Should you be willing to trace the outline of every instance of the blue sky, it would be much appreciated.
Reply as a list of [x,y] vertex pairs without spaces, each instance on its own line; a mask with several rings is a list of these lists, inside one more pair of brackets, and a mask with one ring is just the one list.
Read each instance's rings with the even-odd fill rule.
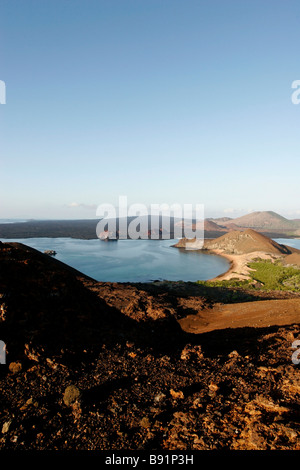
[[299,192],[300,156],[300,106],[292,103],[292,81],[299,80],[300,4],[297,0],[0,0],[0,79],[6,82],[6,105],[0,104],[0,172],[0,218],[96,218],[96,207],[103,203],[117,204],[120,195],[126,195],[129,203],[204,204],[206,217],[227,215],[233,217],[255,210],[273,210],[291,218],[300,218]]

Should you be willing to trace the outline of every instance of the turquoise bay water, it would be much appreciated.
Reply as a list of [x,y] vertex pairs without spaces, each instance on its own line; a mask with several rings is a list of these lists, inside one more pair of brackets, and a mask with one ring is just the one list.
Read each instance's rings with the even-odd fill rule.
[[[219,256],[205,254],[198,251],[185,250],[172,247],[177,240],[119,240],[115,242],[105,242],[98,240],[83,240],[68,238],[29,238],[27,239],[2,239],[3,242],[16,241],[32,247],[42,252],[49,249],[57,252],[56,258],[89,276],[99,281],[118,282],[147,282],[155,280],[166,280],[175,281],[179,280],[188,281],[205,280],[210,279],[227,271],[229,264],[225,259]],[[300,239],[274,239],[279,243],[291,246],[300,249]]]
[[46,250],[53,250],[57,252],[56,258],[89,276],[99,281],[118,282],[147,282],[155,280],[186,281],[207,280],[227,271],[229,264],[225,259],[219,256],[205,254],[198,251],[185,250],[172,247],[177,240],[122,240],[107,242],[96,240],[83,240],[68,238],[29,238],[27,239],[2,239],[3,242],[16,241],[34,248],[42,252]]

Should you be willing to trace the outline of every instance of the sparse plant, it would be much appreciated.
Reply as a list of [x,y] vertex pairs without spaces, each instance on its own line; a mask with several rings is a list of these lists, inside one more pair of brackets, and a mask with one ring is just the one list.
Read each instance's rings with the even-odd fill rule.
[[266,290],[283,290],[300,291],[300,269],[296,267],[288,266],[284,266],[280,260],[276,260],[273,262],[270,260],[261,260],[259,261],[252,262],[247,265],[253,270],[249,273],[252,279],[259,282],[263,284],[262,288]]

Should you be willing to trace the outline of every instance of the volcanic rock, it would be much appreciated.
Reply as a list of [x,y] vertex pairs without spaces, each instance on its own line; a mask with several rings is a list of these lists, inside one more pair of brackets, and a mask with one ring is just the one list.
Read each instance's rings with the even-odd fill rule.
[[[241,320],[238,310],[243,304],[235,304],[235,324],[230,312],[234,310],[225,289],[206,289],[193,283],[123,284],[98,283],[51,257],[19,244],[2,243],[0,247],[0,277],[1,293],[5,298],[5,314],[0,322],[0,337],[7,345],[7,363],[0,366],[1,425],[0,450],[100,450],[117,451],[142,450],[157,452],[176,450],[189,451],[212,450],[271,449],[300,450],[298,402],[300,398],[300,368],[291,361],[291,343],[300,337],[299,316],[295,318],[295,304],[300,297],[297,293],[245,293],[245,314]],[[198,316],[198,327],[207,331],[188,333],[179,324],[189,315]],[[281,309],[280,325],[272,307],[279,297],[285,308]],[[265,302],[252,322],[251,303]],[[15,374],[10,371],[11,363],[22,363],[22,368]],[[218,317],[222,305],[227,310]]]

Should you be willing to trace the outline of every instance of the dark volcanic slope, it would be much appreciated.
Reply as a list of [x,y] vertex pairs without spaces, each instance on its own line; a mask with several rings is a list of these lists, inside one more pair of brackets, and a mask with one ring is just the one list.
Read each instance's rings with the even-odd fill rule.
[[[98,347],[104,341],[115,341],[124,337],[125,330],[127,339],[136,335],[138,340],[142,331],[137,322],[141,317],[144,321],[164,320],[168,319],[170,328],[172,323],[179,332],[180,328],[171,317],[164,301],[162,306],[145,292],[139,293],[135,287],[128,288],[124,299],[122,285],[99,283],[57,260],[34,249],[18,243],[0,243],[0,293],[3,306],[2,338],[6,342],[9,355],[13,356],[23,350],[25,342],[40,346],[51,353],[55,353],[67,347],[77,351],[85,347]],[[104,298],[109,295],[115,300],[108,303]],[[127,315],[121,313],[125,303]],[[102,285],[102,295],[97,294]],[[172,335],[166,345],[174,340]],[[157,332],[155,341],[158,341],[159,333]]]
[[[51,258],[21,245],[0,244],[0,338],[8,344],[7,365],[0,365],[0,449],[70,449],[119,450],[144,449],[148,450],[261,449],[300,449],[299,426],[300,370],[291,360],[291,344],[300,337],[299,324],[278,327],[225,329],[196,335],[183,332],[176,319],[206,310],[227,300],[227,290],[206,290],[192,284],[174,283],[166,286],[144,285],[137,286],[97,283]],[[252,300],[245,291],[245,300]]]

